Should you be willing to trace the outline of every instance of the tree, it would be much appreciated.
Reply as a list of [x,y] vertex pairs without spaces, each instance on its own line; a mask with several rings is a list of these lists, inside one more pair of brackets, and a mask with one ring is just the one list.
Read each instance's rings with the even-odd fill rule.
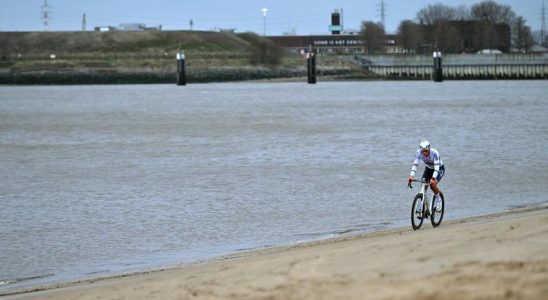
[[385,41],[385,32],[384,28],[381,24],[370,21],[363,21],[361,28],[361,34],[363,38],[367,52],[367,54],[372,54],[380,52],[383,49]]
[[471,17],[476,20],[481,20],[489,22],[493,24],[498,24],[503,23],[511,25],[516,15],[515,13],[509,5],[503,5],[499,4],[492,0],[488,0],[472,6],[471,11]]
[[470,10],[467,6],[463,5],[460,5],[453,9],[454,11],[454,19],[457,20],[463,21],[472,19]]
[[533,44],[533,36],[530,27],[525,24],[527,22],[520,16],[515,19],[515,32],[513,32],[513,44],[519,51],[524,53],[528,52]]
[[455,20],[456,12],[452,7],[445,5],[441,3],[437,3],[435,4],[431,4],[424,8],[419,11],[416,15],[421,24],[429,24],[431,25],[443,21]]
[[410,20],[403,20],[398,27],[397,36],[398,44],[402,48],[408,52],[416,52],[423,41],[423,36],[422,31],[419,25],[415,23]]
[[492,39],[494,30],[492,25],[499,24],[506,24],[510,26],[512,35],[511,39],[513,46],[519,48],[516,43],[519,38],[515,35],[522,30],[517,26],[521,26],[516,21],[516,15],[510,5],[501,5],[492,0],[488,0],[472,6],[471,11],[472,18],[483,22],[482,28],[484,32],[477,31],[477,37],[480,36],[484,39],[481,43],[485,49],[490,46],[485,44],[494,44],[493,41],[486,41],[485,38]]
[[469,12],[465,6],[460,6],[456,8],[439,3],[431,4],[417,12],[417,19],[419,19],[422,24],[426,24],[425,40],[433,47],[437,48],[443,52],[459,52],[462,47],[462,39],[459,32],[450,22],[457,20],[463,20],[469,17]]

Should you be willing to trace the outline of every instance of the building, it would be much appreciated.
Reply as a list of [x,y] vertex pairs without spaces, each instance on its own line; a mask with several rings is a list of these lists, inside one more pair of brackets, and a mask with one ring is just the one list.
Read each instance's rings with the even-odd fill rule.
[[349,54],[364,53],[364,43],[363,38],[359,35],[335,34],[337,35],[324,35],[302,36],[270,36],[266,38],[271,40],[279,47],[295,53],[301,53],[308,52],[310,47],[314,48],[317,53],[326,54]]

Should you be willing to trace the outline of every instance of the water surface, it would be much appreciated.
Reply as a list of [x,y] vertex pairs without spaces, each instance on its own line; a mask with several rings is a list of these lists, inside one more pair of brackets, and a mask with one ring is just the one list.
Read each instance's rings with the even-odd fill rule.
[[495,212],[548,201],[548,120],[547,81],[448,81],[440,84],[431,82],[340,82],[309,85],[302,83],[247,83],[199,84],[182,87],[167,85],[57,86],[0,86],[0,291],[39,284],[175,264],[250,248],[278,245],[394,226],[408,226],[411,201],[417,190],[406,189],[406,181],[419,140],[426,137],[439,150],[446,165],[446,174],[441,183],[447,202],[446,219]]

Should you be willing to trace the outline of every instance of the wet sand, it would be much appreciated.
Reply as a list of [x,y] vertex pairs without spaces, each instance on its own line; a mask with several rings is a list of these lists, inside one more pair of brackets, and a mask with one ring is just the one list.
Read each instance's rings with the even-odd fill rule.
[[16,299],[548,299],[548,205],[514,210],[508,212],[444,222],[438,229],[425,222],[422,229],[414,231],[407,227],[295,245],[248,251],[193,264],[167,269],[46,287],[32,293],[20,293],[6,297]]

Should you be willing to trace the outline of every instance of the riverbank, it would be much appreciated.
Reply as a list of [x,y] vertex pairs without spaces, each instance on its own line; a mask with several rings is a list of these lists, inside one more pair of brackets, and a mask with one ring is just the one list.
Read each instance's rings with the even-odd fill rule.
[[[0,84],[11,85],[51,85],[106,84],[176,84],[176,71],[149,70],[145,69],[119,70],[112,69],[106,70],[83,69],[81,70],[59,70],[55,71],[47,70],[18,73],[6,72],[0,74]],[[271,80],[294,81],[300,79],[306,83],[306,71],[304,67],[298,68],[279,67],[275,68],[259,67],[221,67],[217,68],[204,68],[187,71],[187,83],[229,82],[257,80]],[[347,68],[324,68],[317,72],[325,80],[346,80],[359,78],[364,79],[363,75]]]
[[[270,39],[250,33],[216,32],[210,31],[120,31],[98,32],[87,31],[83,32],[0,32],[0,85],[140,84],[155,83],[176,83],[176,54],[183,49],[186,57],[187,83],[194,83],[260,80],[282,80],[289,81],[307,76],[307,62],[304,56],[296,51],[276,47]],[[356,55],[352,53],[319,53],[316,58],[318,81],[346,80],[431,80],[432,60],[431,55],[397,54],[373,55]],[[446,54],[443,60],[443,73],[446,80],[537,79],[546,79],[548,73],[547,54],[505,54],[501,55],[459,54]]]
[[[176,83],[176,53],[181,50],[185,51],[186,59],[187,82],[192,83],[280,79],[291,80],[298,77],[306,77],[306,59],[296,53],[283,53],[280,48],[278,56],[272,58],[273,62],[262,56],[257,57],[258,49],[274,47],[268,39],[247,33],[212,32],[208,31],[115,31],[111,32],[0,32],[0,84],[23,85],[68,84],[123,84]],[[358,77],[366,78],[367,74],[347,57],[331,56],[322,56],[317,71],[317,76],[342,80]]]
[[548,205],[544,205],[446,222],[435,230],[429,225],[419,231],[412,231],[407,227],[308,243],[241,252],[212,260],[168,269],[47,287],[34,293],[12,295],[12,299],[255,299],[542,299],[548,292]]

